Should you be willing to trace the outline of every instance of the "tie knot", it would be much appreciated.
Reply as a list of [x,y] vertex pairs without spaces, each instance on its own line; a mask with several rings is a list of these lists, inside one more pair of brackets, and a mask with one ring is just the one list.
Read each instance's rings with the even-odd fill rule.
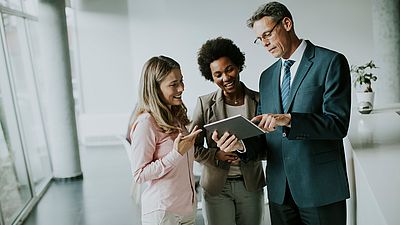
[[284,68],[286,69],[290,69],[290,67],[296,62],[293,60],[288,60],[284,61]]

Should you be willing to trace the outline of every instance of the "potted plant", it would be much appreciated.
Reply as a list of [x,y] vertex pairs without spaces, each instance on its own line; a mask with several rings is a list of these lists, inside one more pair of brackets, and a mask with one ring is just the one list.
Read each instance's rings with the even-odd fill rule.
[[358,105],[358,110],[362,113],[369,113],[372,111],[374,103],[374,92],[370,83],[377,80],[377,76],[372,73],[371,70],[378,68],[372,60],[365,64],[360,66],[356,65],[352,65],[350,71],[354,77],[354,86],[359,88],[356,93]]

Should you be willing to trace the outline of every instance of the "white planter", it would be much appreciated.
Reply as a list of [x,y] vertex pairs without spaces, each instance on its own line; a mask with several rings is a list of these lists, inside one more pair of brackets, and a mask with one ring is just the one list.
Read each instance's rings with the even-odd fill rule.
[[371,112],[373,108],[374,104],[374,97],[375,93],[373,92],[356,92],[357,101],[358,105],[358,110],[360,113],[367,114]]
[[357,101],[358,103],[365,102],[370,102],[373,106],[374,104],[374,97],[375,93],[373,92],[356,92]]

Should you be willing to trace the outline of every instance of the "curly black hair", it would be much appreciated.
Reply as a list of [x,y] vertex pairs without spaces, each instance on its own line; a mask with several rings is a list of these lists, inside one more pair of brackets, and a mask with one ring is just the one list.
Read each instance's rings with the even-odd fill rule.
[[245,54],[234,44],[232,40],[220,37],[208,40],[207,40],[198,51],[198,57],[197,59],[200,71],[203,77],[209,81],[213,81],[212,73],[211,72],[210,65],[213,61],[217,60],[222,57],[227,57],[239,68],[239,72],[243,71],[245,60]]

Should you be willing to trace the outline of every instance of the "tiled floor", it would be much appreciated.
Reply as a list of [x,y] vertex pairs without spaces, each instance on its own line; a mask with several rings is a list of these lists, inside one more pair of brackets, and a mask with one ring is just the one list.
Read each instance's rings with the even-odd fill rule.
[[[66,182],[53,182],[43,197],[38,204],[33,210],[23,225],[130,225],[139,225],[138,218],[138,214],[129,195],[130,182],[129,165],[125,152],[122,146],[115,146],[111,147],[87,147],[81,149],[81,155],[82,167],[84,179]],[[197,214],[196,225],[203,225],[204,223],[200,209]],[[270,223],[263,223],[267,225]]]
[[[129,195],[130,182],[129,165],[123,146],[111,147],[87,147],[81,150],[81,155],[82,167],[84,179],[66,182],[53,182],[41,200],[31,213],[23,224],[26,225],[129,225],[140,225],[137,221],[138,214],[134,207],[131,199]],[[201,214],[199,210],[196,224],[200,225],[204,224]]]

